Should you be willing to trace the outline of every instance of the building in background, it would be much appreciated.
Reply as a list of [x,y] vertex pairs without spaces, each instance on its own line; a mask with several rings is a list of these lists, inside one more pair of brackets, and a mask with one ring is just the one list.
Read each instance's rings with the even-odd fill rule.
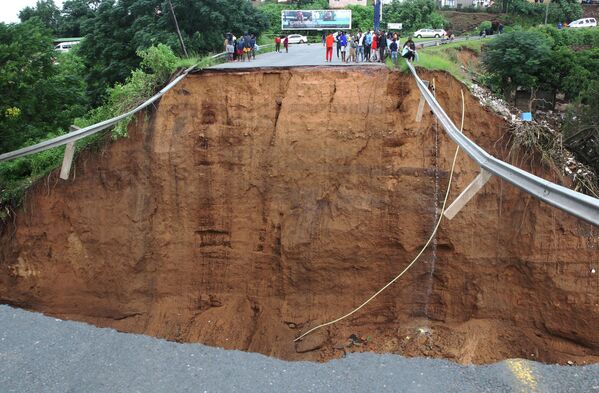
[[366,6],[367,4],[367,0],[329,0],[329,7],[334,9],[337,8],[343,8],[349,5],[359,5]]

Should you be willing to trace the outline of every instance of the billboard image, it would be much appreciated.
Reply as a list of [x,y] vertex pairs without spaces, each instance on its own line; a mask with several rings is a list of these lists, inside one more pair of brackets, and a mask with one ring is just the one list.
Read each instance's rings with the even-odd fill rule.
[[335,29],[351,29],[351,10],[283,10],[281,16],[282,30],[312,30]]

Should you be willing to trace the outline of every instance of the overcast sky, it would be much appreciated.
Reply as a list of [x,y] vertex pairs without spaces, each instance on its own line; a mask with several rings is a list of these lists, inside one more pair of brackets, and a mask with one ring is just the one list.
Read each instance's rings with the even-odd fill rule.
[[[20,10],[28,6],[35,6],[37,0],[2,0],[0,7],[0,22],[9,23],[19,22],[18,14]],[[63,0],[54,0],[54,1],[58,8],[62,8],[62,4]]]

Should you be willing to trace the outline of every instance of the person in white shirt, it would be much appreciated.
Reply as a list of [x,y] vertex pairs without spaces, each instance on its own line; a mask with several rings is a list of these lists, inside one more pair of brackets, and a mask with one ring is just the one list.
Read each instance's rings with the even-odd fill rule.
[[364,55],[364,34],[361,33],[363,32],[359,32],[358,35],[358,41],[357,60],[359,62],[363,62],[365,58]]

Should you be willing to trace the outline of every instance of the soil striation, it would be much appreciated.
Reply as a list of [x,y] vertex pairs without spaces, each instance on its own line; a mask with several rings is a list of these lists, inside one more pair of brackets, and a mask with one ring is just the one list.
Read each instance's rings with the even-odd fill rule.
[[[448,358],[463,363],[484,363],[516,357],[552,362],[598,362],[599,354],[599,229],[565,214],[494,178],[452,221],[444,221],[433,244],[410,272],[361,312],[296,344],[292,339],[309,328],[350,311],[398,273],[413,258],[430,235],[439,212],[455,147],[427,110],[421,123],[414,121],[420,97],[411,77],[382,68],[310,68],[235,72],[204,71],[189,76],[163,98],[155,111],[130,127],[130,137],[108,145],[101,153],[84,153],[76,160],[71,181],[60,181],[55,173],[33,187],[14,222],[4,227],[0,240],[0,302],[61,317],[174,340],[259,352],[284,359],[326,360],[350,351],[373,351]],[[503,120],[485,110],[466,92],[465,134],[499,158],[507,158],[509,148]],[[424,79],[435,80],[438,100],[459,125],[461,84],[446,74],[423,74]],[[477,175],[478,167],[462,152],[458,160],[450,201]],[[529,160],[517,164],[551,180],[560,181],[555,172]]]

